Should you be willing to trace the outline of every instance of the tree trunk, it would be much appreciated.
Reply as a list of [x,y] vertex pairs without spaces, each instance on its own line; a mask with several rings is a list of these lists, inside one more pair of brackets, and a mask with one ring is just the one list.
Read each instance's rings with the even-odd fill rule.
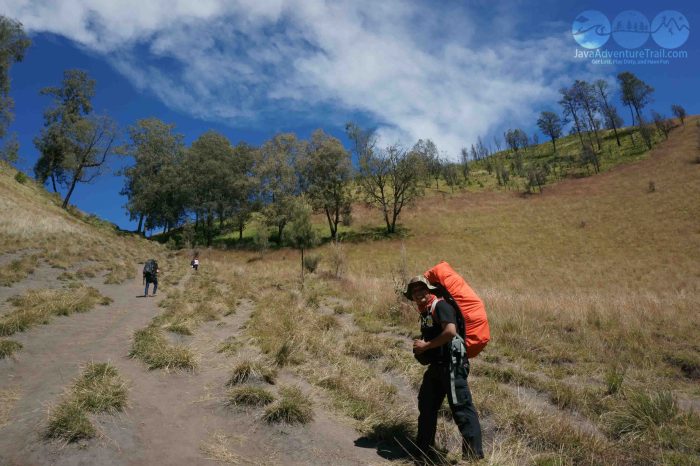
[[242,240],[243,238],[243,234],[244,226],[242,222],[240,222],[239,225],[239,240]]
[[634,108],[638,118],[638,124],[641,125],[643,121],[643,119],[641,117],[639,110],[635,104]]
[[139,213],[139,221],[138,223],[136,232],[141,235],[141,231],[142,229],[144,216],[142,212],[140,215]]
[[578,118],[575,112],[576,111],[572,111],[572,115],[574,119],[576,130],[580,140],[582,146],[584,146],[584,144],[581,132],[579,123]]
[[337,230],[337,222],[338,216],[337,211],[336,209],[335,220],[335,226],[333,219],[329,210],[326,206],[324,209],[327,219],[329,226],[331,236],[331,240],[336,238]]
[[552,142],[554,151],[556,154],[556,146],[555,139],[556,138],[552,137]]
[[53,173],[52,172],[51,177],[52,185],[54,193],[58,192],[57,189],[55,177],[55,174]]
[[64,209],[68,208],[67,207],[71,196],[77,183],[78,179],[80,175],[80,170],[78,170],[73,178],[71,185],[67,194],[63,202],[62,207]]
[[628,104],[628,106],[630,110],[632,122],[631,121],[631,126],[635,126],[635,121],[633,109],[631,104]]
[[206,231],[207,247],[211,246],[212,240],[213,234],[212,236],[213,224],[213,216],[210,210],[207,212],[206,227]]

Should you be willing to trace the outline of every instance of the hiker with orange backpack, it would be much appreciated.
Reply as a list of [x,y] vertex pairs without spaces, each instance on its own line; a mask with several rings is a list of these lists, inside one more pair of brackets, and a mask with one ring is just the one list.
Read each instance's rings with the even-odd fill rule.
[[[489,333],[483,303],[460,276],[445,262],[441,262],[421,276],[416,276],[409,281],[404,292],[405,296],[416,303],[421,316],[421,339],[414,341],[413,351],[417,360],[428,367],[424,375],[418,397],[419,418],[416,445],[424,456],[433,454],[438,412],[446,395],[455,421],[463,438],[462,449],[464,459],[483,459],[483,454],[480,424],[467,382],[469,370],[469,357],[475,356],[488,343]],[[475,320],[479,325],[475,332]]]

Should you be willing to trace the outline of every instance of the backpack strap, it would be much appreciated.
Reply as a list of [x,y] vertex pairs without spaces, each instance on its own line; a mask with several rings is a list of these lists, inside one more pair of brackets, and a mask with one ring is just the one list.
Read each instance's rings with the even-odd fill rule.
[[438,299],[435,299],[431,305],[430,310],[430,314],[433,318],[434,320],[436,317],[435,310],[437,305],[439,301],[443,300],[443,299],[438,297]]
[[464,340],[466,345],[466,322],[464,321],[464,317],[456,301],[449,292],[442,284],[438,282],[439,283],[430,283],[435,287],[434,294],[448,303],[452,306],[455,312],[457,325],[458,335]]

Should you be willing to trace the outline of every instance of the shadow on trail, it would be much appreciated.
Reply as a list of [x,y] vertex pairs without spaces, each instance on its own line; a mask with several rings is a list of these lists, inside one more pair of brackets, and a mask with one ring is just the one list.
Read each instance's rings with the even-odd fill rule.
[[404,460],[409,459],[412,457],[408,449],[411,442],[407,440],[403,440],[403,444],[397,440],[390,441],[382,440],[375,440],[365,436],[363,436],[354,441],[355,446],[362,448],[372,448],[376,449],[378,455],[385,459],[390,461],[397,460]]

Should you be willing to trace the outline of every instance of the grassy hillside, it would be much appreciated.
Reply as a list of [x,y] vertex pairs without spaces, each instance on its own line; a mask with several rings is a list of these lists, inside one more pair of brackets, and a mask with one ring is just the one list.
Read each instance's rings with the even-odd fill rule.
[[[200,272],[187,274],[180,285],[163,279],[160,315],[142,316],[137,332],[119,332],[120,364],[140,386],[158,387],[158,396],[134,389],[135,405],[145,407],[161,399],[178,401],[151,411],[160,431],[170,425],[168,409],[179,413],[193,431],[207,431],[206,419],[221,416],[228,431],[215,434],[225,439],[235,435],[235,425],[246,425],[247,440],[216,449],[200,447],[205,456],[222,461],[241,458],[258,442],[265,444],[272,434],[266,423],[303,414],[301,422],[310,422],[326,409],[349,421],[365,444],[376,445],[380,454],[415,431],[416,393],[423,371],[410,354],[410,339],[418,334],[418,319],[414,308],[396,293],[407,278],[447,259],[485,300],[491,326],[492,342],[471,365],[470,386],[482,420],[487,458],[480,464],[697,464],[700,453],[700,355],[698,310],[700,306],[700,126],[695,116],[649,153],[629,153],[616,159],[638,159],[590,177],[565,179],[530,197],[508,190],[429,192],[427,197],[401,214],[404,235],[373,241],[327,244],[309,253],[321,256],[319,269],[300,284],[299,252],[281,248],[263,256],[247,251],[202,250]],[[135,262],[163,250],[138,238],[121,235],[97,220],[62,211],[51,196],[30,183],[18,184],[11,169],[4,167],[0,179],[0,254],[14,265],[3,272],[8,283],[32,284],[28,271],[46,262],[79,280],[80,271],[133,270]],[[440,419],[438,442],[445,450],[445,462],[455,462],[459,446],[455,428],[447,414]],[[381,226],[380,213],[357,205],[352,230],[361,234]],[[178,367],[196,371],[186,377],[173,376],[161,385],[149,385],[165,377],[155,371]],[[166,269],[176,277],[185,276],[187,259],[167,261]],[[273,378],[295,387],[270,391]],[[313,423],[296,429],[313,438]],[[242,414],[229,407],[243,404],[252,406]],[[124,362],[129,351],[139,365]],[[131,433],[131,424],[118,428]]]
[[12,283],[23,279],[44,260],[52,267],[66,269],[79,264],[83,273],[92,276],[106,270],[110,272],[107,280],[116,283],[133,276],[133,262],[155,254],[162,249],[133,235],[121,232],[114,226],[93,216],[87,215],[74,208],[68,211],[60,208],[60,197],[48,193],[45,189],[0,161],[0,250],[0,254],[11,254],[15,256],[8,267],[4,267],[0,275],[0,285],[8,286]]

